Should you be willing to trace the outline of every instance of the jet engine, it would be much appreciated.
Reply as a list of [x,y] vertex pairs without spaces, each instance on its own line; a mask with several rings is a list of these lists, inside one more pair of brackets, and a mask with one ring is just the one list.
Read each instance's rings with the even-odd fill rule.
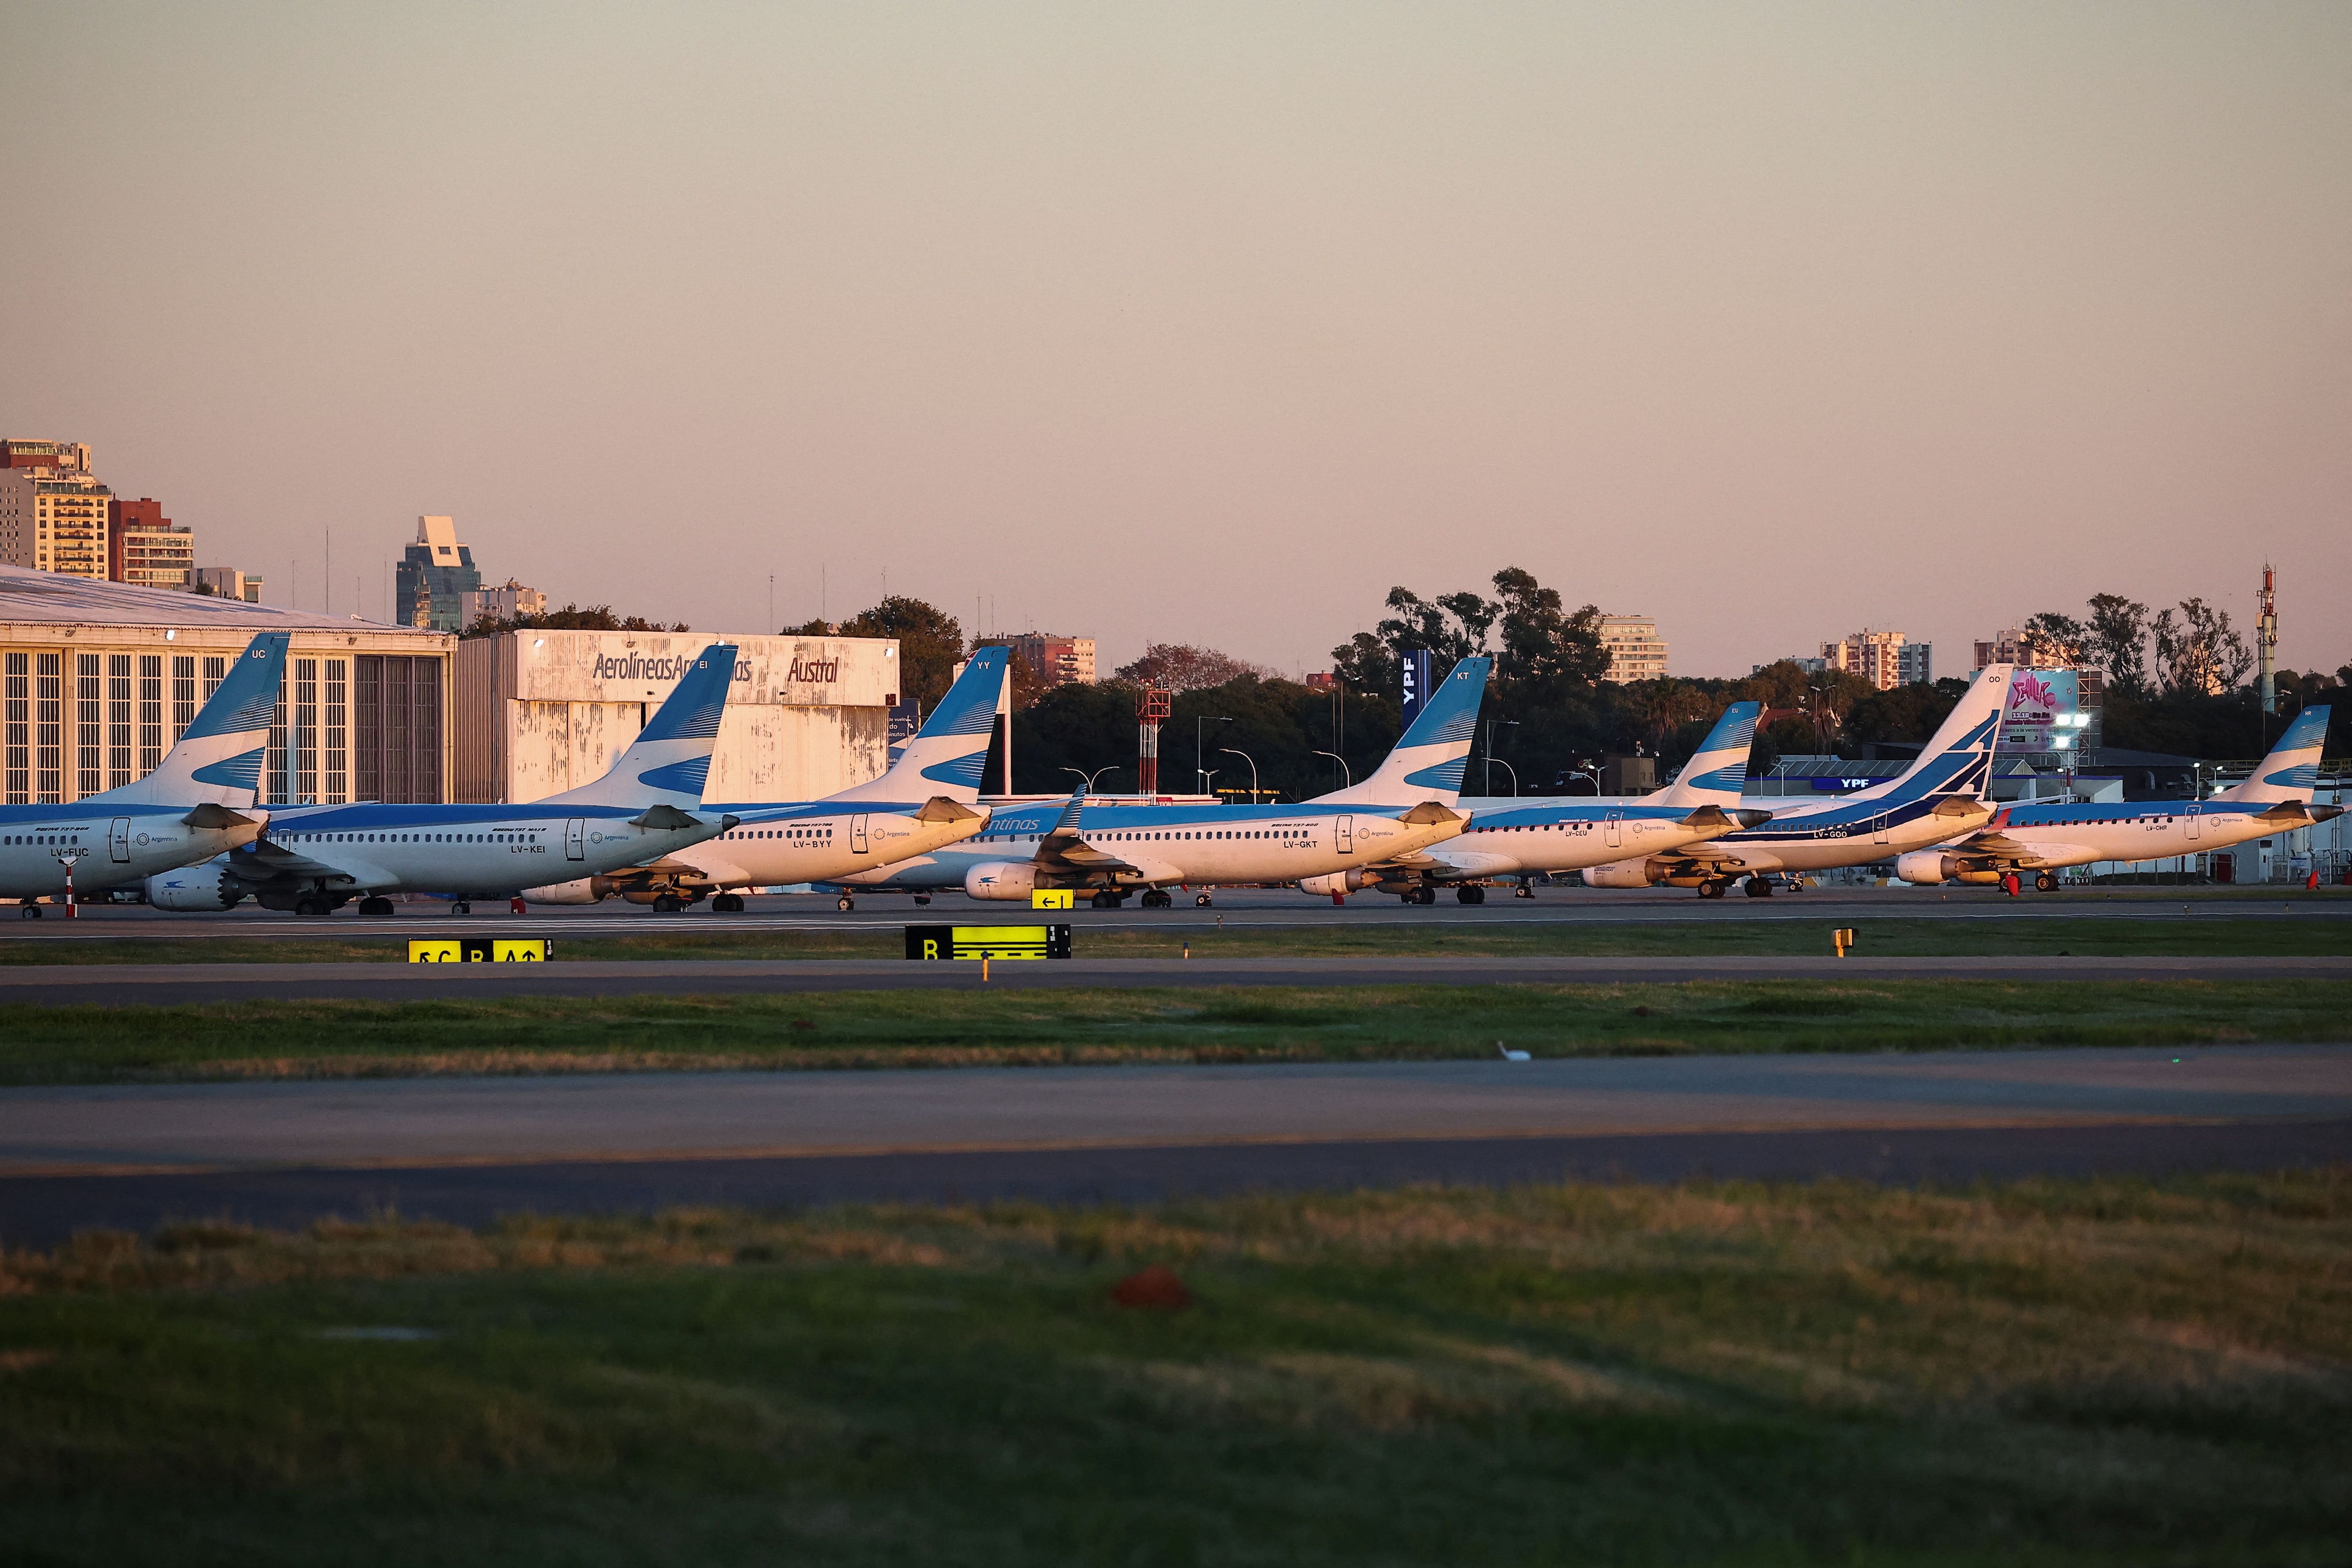
[[967,873],[963,885],[967,895],[976,900],[1026,900],[1036,888],[1036,869],[1034,863],[1025,862],[992,862],[974,865]]
[[578,904],[593,904],[601,901],[611,890],[603,878],[586,877],[554,884],[550,884],[523,890],[521,896],[530,904],[568,905]]
[[1997,884],[2002,876],[1998,868],[1933,849],[1907,852],[1896,858],[1895,872],[1900,880],[1916,885],[1930,886],[1950,882],[1983,885]]
[[1668,880],[1650,859],[1623,861],[1585,869],[1582,873],[1586,886],[1637,888],[1648,888]]
[[244,885],[217,864],[199,864],[152,875],[146,880],[145,895],[150,906],[164,910],[184,912],[217,912],[233,907],[247,894]]
[[1379,878],[1360,867],[1342,872],[1303,878],[1297,884],[1301,892],[1315,896],[1328,896],[1357,892],[1378,883]]

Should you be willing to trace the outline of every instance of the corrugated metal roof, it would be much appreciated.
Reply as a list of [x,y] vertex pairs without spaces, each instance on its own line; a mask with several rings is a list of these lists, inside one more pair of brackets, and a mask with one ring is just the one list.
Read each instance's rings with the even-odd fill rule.
[[112,582],[9,566],[0,566],[0,623],[52,623],[149,627],[213,627],[259,630],[364,630],[372,633],[409,634],[437,639],[443,634],[422,629],[271,607],[231,599]]

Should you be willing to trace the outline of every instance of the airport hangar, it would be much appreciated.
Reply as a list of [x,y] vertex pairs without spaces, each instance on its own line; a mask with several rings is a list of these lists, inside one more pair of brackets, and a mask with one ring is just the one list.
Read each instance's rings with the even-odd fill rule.
[[290,632],[288,675],[262,777],[264,803],[521,803],[597,778],[635,735],[688,659],[717,639],[743,648],[709,779],[714,800],[810,800],[880,775],[887,764],[891,707],[900,699],[895,640],[602,632],[524,632],[465,642],[444,632],[0,565],[0,798],[11,803],[68,803],[135,780],[157,766],[255,633]]

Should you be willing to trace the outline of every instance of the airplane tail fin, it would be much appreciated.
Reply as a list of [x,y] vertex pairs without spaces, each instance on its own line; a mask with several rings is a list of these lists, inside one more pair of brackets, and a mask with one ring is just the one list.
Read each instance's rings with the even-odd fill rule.
[[1483,654],[1462,661],[1433,691],[1408,729],[1378,770],[1362,782],[1316,799],[1318,804],[1409,805],[1433,799],[1448,806],[1456,803],[1472,746],[1478,711],[1493,661]]
[[940,795],[967,805],[977,800],[1011,652],[1006,646],[976,649],[961,674],[916,736],[907,742],[892,767],[879,778],[827,797],[833,800],[922,801]]
[[731,687],[737,647],[715,643],[698,654],[674,689],[611,769],[600,779],[585,786],[548,798],[548,802],[603,806],[669,806],[683,810],[699,807],[726,702]]
[[2299,713],[2255,771],[2223,797],[2231,800],[2264,804],[2291,800],[2308,800],[2316,789],[2318,769],[2330,720],[2329,706],[2307,706]]
[[2011,695],[2014,664],[1996,664],[1985,666],[1909,768],[1887,784],[1858,792],[1848,799],[1929,800],[1956,797],[1978,800],[1989,794],[1993,754]]
[[1730,705],[1672,784],[1650,797],[1659,805],[1737,807],[1745,784],[1750,750],[1761,711],[1761,704],[1750,701]]
[[225,674],[224,679],[162,762],[142,779],[85,800],[141,804],[254,806],[285,669],[289,632],[266,632],[257,635]]

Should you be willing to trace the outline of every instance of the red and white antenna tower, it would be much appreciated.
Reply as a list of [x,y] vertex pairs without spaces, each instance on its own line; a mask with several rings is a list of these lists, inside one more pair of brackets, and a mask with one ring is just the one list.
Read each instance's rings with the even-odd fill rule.
[[1156,796],[1159,791],[1159,746],[1161,723],[1171,716],[1172,693],[1146,685],[1142,691],[1137,712],[1139,722],[1138,793],[1147,797]]
[[2260,675],[2260,695],[2263,713],[2275,714],[2275,680],[2277,630],[2273,569],[2266,562],[2263,571],[2263,586],[2258,597],[2257,643]]

